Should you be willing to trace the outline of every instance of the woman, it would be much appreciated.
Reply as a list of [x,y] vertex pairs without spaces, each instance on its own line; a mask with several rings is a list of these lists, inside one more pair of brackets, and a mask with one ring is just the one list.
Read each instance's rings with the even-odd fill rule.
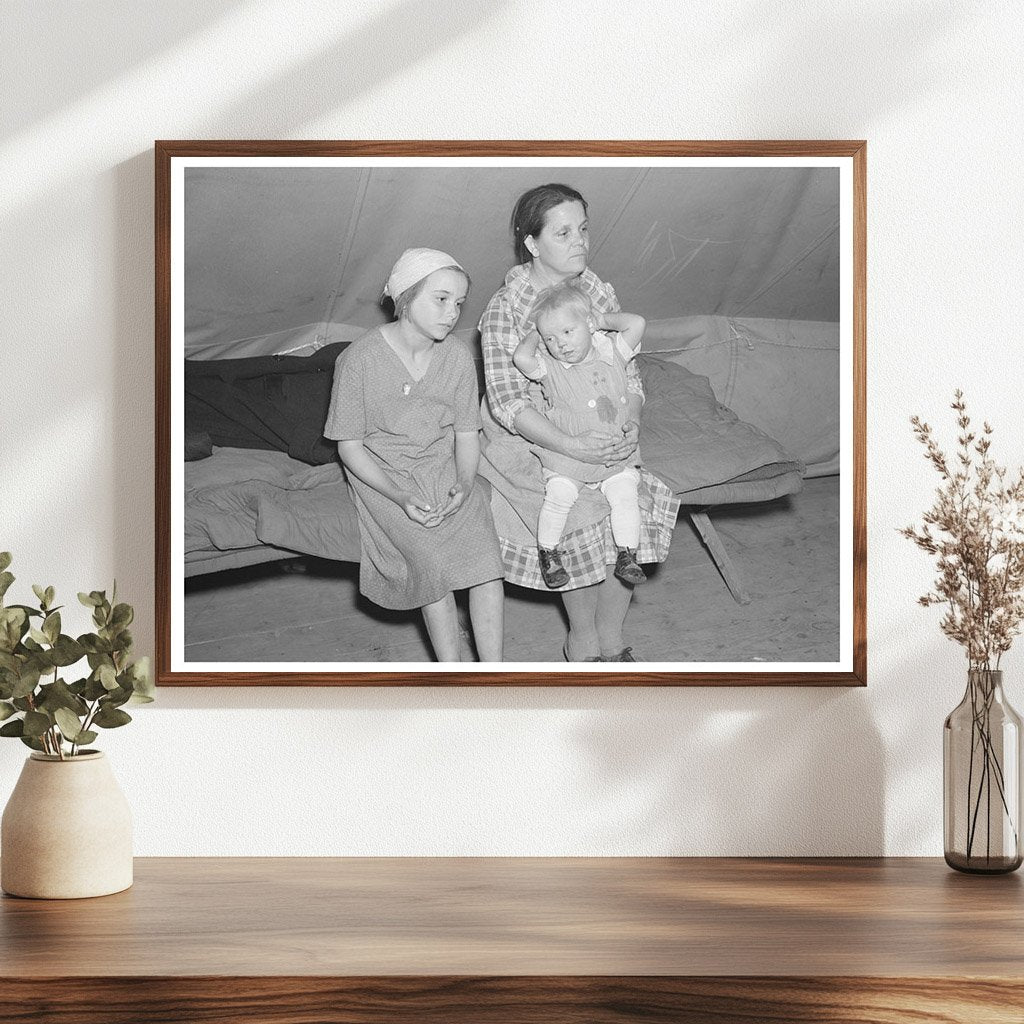
[[471,355],[461,341],[447,338],[457,321],[469,287],[469,276],[450,255],[431,249],[409,249],[395,263],[383,293],[393,301],[397,319],[356,339],[337,359],[325,436],[337,441],[358,513],[361,543],[360,592],[385,609],[421,609],[437,661],[460,661],[460,639],[454,590],[469,589],[470,614],[476,646],[482,662],[502,661],[503,615],[502,564],[488,502],[476,480],[480,451],[477,379]]
[[[530,451],[531,444],[595,465],[620,463],[637,448],[639,430],[634,424],[620,434],[593,430],[573,436],[563,432],[544,416],[540,390],[515,367],[512,356],[517,346],[534,328],[530,312],[539,291],[571,280],[588,295],[597,314],[621,311],[614,290],[587,268],[589,241],[586,201],[578,191],[560,183],[531,188],[518,199],[510,221],[518,265],[512,268],[486,308],[480,322],[487,391],[483,427],[487,442],[479,472],[492,483],[492,508],[503,554],[506,581],[547,591],[539,567],[535,536],[544,492],[539,462]],[[613,576],[616,551],[610,528],[608,505],[601,494],[588,488],[573,508],[560,544],[571,580],[560,590],[569,621],[569,633],[562,652],[567,661],[637,661],[623,639],[623,626],[633,589]],[[666,559],[679,504],[665,485],[644,470],[641,500],[642,520],[638,562],[660,562]],[[629,364],[627,390],[643,399],[643,388],[635,362]]]

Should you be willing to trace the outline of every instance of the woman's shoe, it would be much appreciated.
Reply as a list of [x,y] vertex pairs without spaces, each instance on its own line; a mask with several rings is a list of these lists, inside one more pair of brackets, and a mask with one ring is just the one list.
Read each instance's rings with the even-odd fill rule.
[[624,647],[621,651],[614,655],[599,659],[607,662],[636,662],[639,660],[633,656],[631,647]]
[[[610,660],[599,655],[598,656],[575,660],[585,662],[602,662]],[[563,657],[566,662],[570,662],[571,660],[568,654],[568,641],[567,639],[563,645]]]

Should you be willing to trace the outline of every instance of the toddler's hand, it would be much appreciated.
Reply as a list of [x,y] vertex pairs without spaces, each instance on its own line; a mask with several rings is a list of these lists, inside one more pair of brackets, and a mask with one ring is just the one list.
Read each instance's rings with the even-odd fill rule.
[[622,430],[624,439],[629,447],[629,455],[637,448],[638,444],[640,428],[638,423],[634,420],[630,420],[623,425]]

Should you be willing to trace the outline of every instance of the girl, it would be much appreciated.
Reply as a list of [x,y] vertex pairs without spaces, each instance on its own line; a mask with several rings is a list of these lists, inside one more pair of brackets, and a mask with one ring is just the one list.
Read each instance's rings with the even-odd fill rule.
[[395,264],[383,293],[393,300],[396,319],[356,339],[337,359],[325,436],[337,441],[358,511],[361,538],[360,593],[389,609],[421,608],[437,661],[460,661],[458,620],[453,590],[468,589],[471,621],[481,662],[502,661],[503,619],[503,567],[488,503],[476,479],[480,450],[477,380],[471,356],[461,341],[447,338],[458,319],[470,283],[467,273],[450,255],[431,249],[407,249]]

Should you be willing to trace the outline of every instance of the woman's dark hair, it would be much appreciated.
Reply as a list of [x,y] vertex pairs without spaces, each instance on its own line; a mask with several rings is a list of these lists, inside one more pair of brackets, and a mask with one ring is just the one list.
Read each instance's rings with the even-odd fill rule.
[[566,185],[557,183],[550,183],[535,187],[522,194],[517,201],[511,215],[510,226],[513,237],[516,258],[518,263],[526,263],[533,257],[525,245],[525,239],[531,235],[536,236],[541,232],[548,211],[567,201],[575,201],[581,203],[586,214],[587,204],[583,196],[576,190]]

